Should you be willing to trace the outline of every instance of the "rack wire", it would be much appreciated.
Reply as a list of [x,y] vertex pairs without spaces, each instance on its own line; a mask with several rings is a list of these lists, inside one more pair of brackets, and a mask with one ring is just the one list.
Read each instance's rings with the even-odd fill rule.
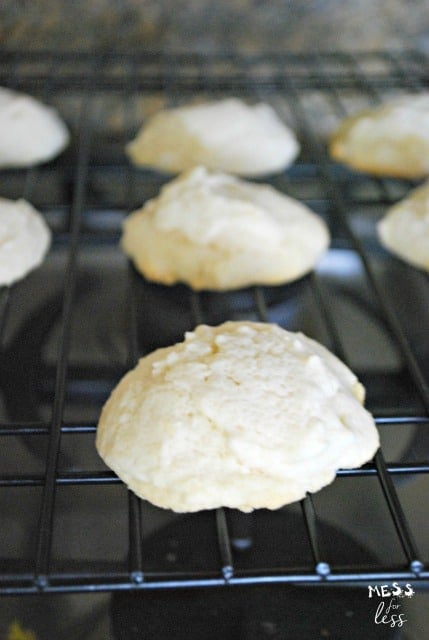
[[[427,325],[427,309],[422,302],[416,320],[410,323],[411,308],[402,309],[386,286],[400,281],[427,297],[427,277],[385,253],[374,239],[374,221],[413,186],[407,181],[380,179],[353,173],[331,161],[325,147],[325,129],[361,105],[377,102],[398,92],[421,92],[427,88],[428,60],[417,51],[346,54],[171,55],[153,54],[28,54],[9,51],[0,55],[0,85],[24,91],[57,105],[73,132],[73,147],[54,162],[28,171],[2,171],[2,196],[27,198],[44,213],[55,234],[52,263],[13,288],[0,291],[3,408],[0,432],[4,460],[15,462],[13,471],[0,469],[0,498],[4,534],[0,540],[0,594],[131,590],[273,583],[354,585],[399,580],[425,587],[429,578],[425,538],[412,509],[425,509],[424,485],[429,473],[429,371],[425,368],[427,340],[415,327]],[[364,562],[350,540],[340,558],[330,550],[322,533],[331,514],[328,506],[318,505],[319,493],[299,503],[308,551],[306,560],[276,557],[276,540],[267,532],[263,547],[274,549],[271,563],[253,541],[253,529],[265,514],[240,515],[221,508],[213,514],[214,543],[194,537],[192,547],[210,547],[210,563],[180,560],[178,567],[160,551],[148,560],[147,531],[152,542],[159,529],[149,524],[166,516],[126,491],[118,479],[93,455],[89,467],[78,460],[67,461],[64,450],[93,452],[97,413],[119,377],[145,353],[203,322],[214,322],[232,317],[257,319],[295,329],[310,327],[309,333],[322,341],[357,372],[368,389],[368,404],[388,442],[400,432],[412,434],[394,460],[387,459],[384,445],[373,461],[360,469],[339,470],[334,485],[353,497],[357,490],[365,508],[376,488],[363,488],[362,482],[376,482],[381,492],[384,510],[381,547],[397,549],[392,555],[370,554]],[[129,166],[123,148],[147,113],[166,105],[225,95],[268,100],[295,129],[304,149],[296,165],[270,180],[276,187],[305,201],[329,222],[332,236],[331,259],[300,283],[278,288],[258,287],[234,294],[195,293],[182,286],[167,288],[146,283],[122,258],[117,244],[124,216],[158,191],[169,177]],[[109,362],[79,361],[74,352],[80,336],[74,318],[81,307],[82,264],[92,252],[113,258],[123,277],[125,305],[111,308],[121,319],[122,356]],[[339,312],[336,299],[338,291],[381,327],[399,364],[373,367],[354,363],[360,347],[350,346],[349,336],[361,315],[349,319]],[[90,529],[84,496],[71,511],[70,540],[55,541],[59,492],[67,487],[83,497],[87,489],[94,489],[100,510]],[[84,537],[107,540],[118,537],[122,542],[107,559],[80,549],[72,554],[74,522],[86,528]],[[61,264],[55,302],[51,297],[35,311],[38,295],[55,289],[49,274]],[[282,538],[289,538],[287,507],[277,513]],[[53,360],[46,357],[46,336],[57,326]],[[93,292],[91,312],[101,328],[105,320]],[[21,494],[37,495],[29,518]],[[405,481],[411,510],[403,505],[400,481]],[[351,294],[349,280],[357,270],[362,277]],[[120,507],[110,515],[112,487]],[[340,264],[333,279],[329,265]],[[202,516],[192,515],[195,531]],[[96,272],[106,280],[103,263]],[[26,454],[20,459],[14,448]]]

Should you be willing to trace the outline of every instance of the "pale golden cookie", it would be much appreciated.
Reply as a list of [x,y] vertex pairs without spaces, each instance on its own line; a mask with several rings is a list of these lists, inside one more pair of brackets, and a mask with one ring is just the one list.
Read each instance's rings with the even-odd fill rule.
[[415,266],[429,270],[429,181],[414,190],[405,198],[390,208],[386,213],[383,219],[378,223],[377,230],[381,243],[389,250],[404,260]]
[[24,200],[14,201],[0,198],[0,286],[9,285],[21,279],[38,266],[43,260],[51,242],[51,233],[41,214],[30,204]]
[[210,169],[245,176],[260,176],[284,170],[294,161],[299,151],[299,145],[293,133],[280,119],[270,106],[262,103],[250,106],[235,97],[224,100],[160,111],[149,119],[143,126],[135,139],[127,145],[127,151],[133,163],[139,166],[151,167],[177,174],[201,164]]
[[311,270],[328,247],[329,233],[324,222],[304,205],[266,185],[253,184],[224,174],[213,174],[200,167],[188,172],[164,186],[159,196],[148,202],[142,209],[131,214],[125,221],[121,245],[138,269],[149,279],[164,284],[183,282],[195,289],[229,290],[258,284],[274,285],[295,280]]
[[371,459],[379,446],[379,436],[372,416],[363,408],[364,390],[354,374],[339,360],[318,343],[299,333],[288,332],[275,325],[246,322],[228,322],[216,327],[201,325],[186,335],[184,342],[158,350],[141,359],[137,366],[122,379],[103,408],[97,431],[96,446],[105,463],[139,496],[159,506],[181,512],[211,509],[223,506],[248,511],[258,508],[275,509],[304,497],[307,492],[314,492],[333,481],[338,468],[357,467]]
[[57,113],[54,108],[47,106],[30,96],[4,88],[0,88],[0,167],[9,168],[15,168],[33,166],[50,160],[59,154],[67,145],[69,141],[69,134],[66,126]]
[[377,107],[359,113],[344,120],[332,137],[330,143],[330,153],[333,158],[348,165],[354,169],[376,175],[403,178],[418,178],[429,175],[429,93],[403,96]]

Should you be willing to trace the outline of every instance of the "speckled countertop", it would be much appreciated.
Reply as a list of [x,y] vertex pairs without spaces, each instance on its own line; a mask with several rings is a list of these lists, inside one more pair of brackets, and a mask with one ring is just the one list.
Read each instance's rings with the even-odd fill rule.
[[121,0],[9,0],[4,0],[0,5],[0,46],[9,48],[78,50],[107,49],[117,51],[155,50],[174,51],[215,51],[224,49],[286,51],[303,51],[318,48],[324,50],[354,50],[414,47],[429,51],[429,9],[427,0],[299,0]]

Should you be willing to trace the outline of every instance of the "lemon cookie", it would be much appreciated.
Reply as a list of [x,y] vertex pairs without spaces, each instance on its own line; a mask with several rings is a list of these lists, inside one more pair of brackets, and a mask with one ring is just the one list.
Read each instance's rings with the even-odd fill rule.
[[282,171],[294,161],[299,151],[299,145],[293,132],[280,119],[271,106],[261,103],[251,106],[234,97],[220,101],[181,107],[161,111],[149,118],[133,141],[127,145],[127,151],[133,163],[140,166],[151,167],[173,173],[179,173],[199,165],[215,170],[245,176],[259,176]]
[[51,242],[51,233],[41,214],[30,204],[24,200],[14,201],[0,198],[0,285],[9,285],[21,279],[38,266],[43,260]]
[[213,173],[199,167],[177,178],[165,186],[158,197],[146,203],[142,209],[131,214],[125,221],[121,245],[137,267],[148,279],[165,284],[183,282],[195,289],[227,290],[258,284],[274,285],[295,280],[311,270],[328,247],[329,233],[323,220],[304,205],[267,185],[253,184],[225,174]]
[[304,497],[307,492],[314,492],[333,481],[339,468],[357,467],[372,458],[379,445],[379,437],[373,418],[363,407],[364,389],[352,372],[323,346],[299,333],[288,332],[275,325],[247,322],[228,322],[216,327],[201,325],[186,335],[184,342],[157,350],[140,360],[136,368],[128,373],[113,391],[102,411],[96,437],[96,446],[105,463],[139,496],[158,506],[181,512],[211,509],[223,506],[248,511],[259,508],[275,509]]
[[348,165],[354,169],[376,175],[403,178],[418,178],[429,175],[429,94],[425,93],[399,97],[392,101],[374,108],[366,110],[344,120],[330,142],[330,153],[333,158]]
[[18,168],[36,165],[50,160],[59,154],[65,148],[69,141],[68,129],[54,108],[46,106],[31,96],[13,91],[6,88],[0,88],[0,167],[7,168]]
[[429,270],[429,181],[415,189],[405,198],[390,208],[377,226],[378,235],[382,244],[389,250],[404,260],[415,266]]

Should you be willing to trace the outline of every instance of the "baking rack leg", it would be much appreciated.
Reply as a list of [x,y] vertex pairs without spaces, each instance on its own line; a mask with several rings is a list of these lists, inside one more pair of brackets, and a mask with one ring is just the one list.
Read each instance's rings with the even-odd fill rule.
[[228,515],[228,521],[230,530],[231,542],[233,548],[237,551],[244,551],[250,549],[253,544],[254,514],[252,513],[249,514],[243,513],[237,510],[231,510]]

